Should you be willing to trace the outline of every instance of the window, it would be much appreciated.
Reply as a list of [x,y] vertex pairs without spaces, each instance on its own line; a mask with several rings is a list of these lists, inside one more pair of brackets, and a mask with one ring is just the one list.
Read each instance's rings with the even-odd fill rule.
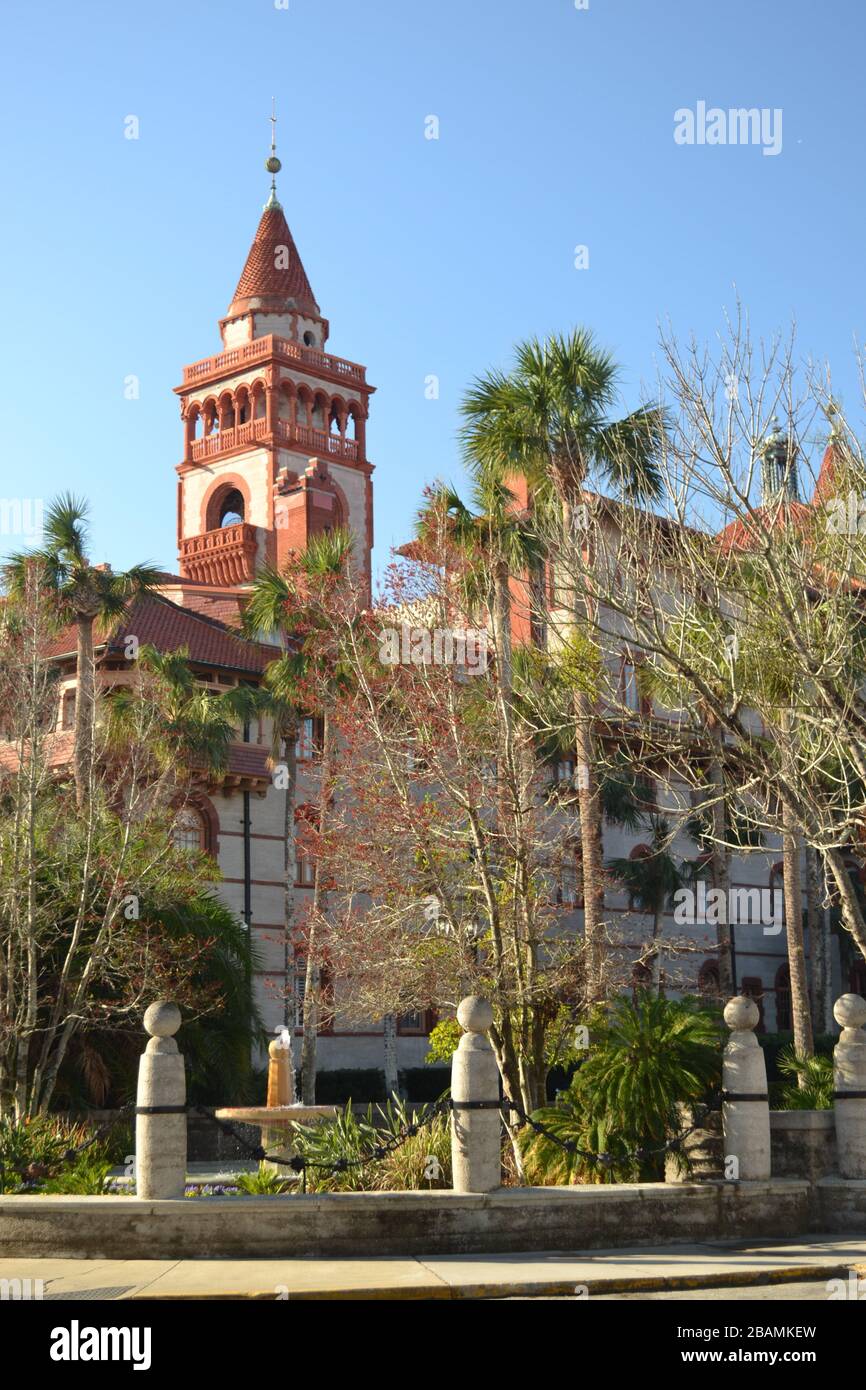
[[582,863],[581,851],[578,847],[572,852],[571,856],[566,858],[561,867],[557,900],[559,905],[573,909],[582,908],[584,904],[583,894]]
[[556,765],[556,783],[566,786],[574,786],[575,763],[574,759],[570,757],[559,760]]
[[775,979],[776,1017],[776,1031],[792,1031],[792,1017],[790,971],[788,965],[784,964],[777,970]]
[[[296,947],[293,957],[292,984],[292,998],[294,1025],[295,1030],[301,1030],[304,1025],[304,1004],[305,1000],[307,960],[304,953]],[[319,1014],[317,1032],[320,1034],[333,1032],[334,1014],[333,1004],[334,1000],[333,981],[327,964],[321,964],[319,975]]]
[[310,761],[318,755],[321,749],[323,730],[321,718],[306,716],[300,720],[295,746],[295,756],[297,761],[301,762]]
[[172,840],[175,847],[180,850],[190,852],[204,851],[207,847],[206,823],[202,814],[197,808],[190,806],[184,808],[178,813],[172,833]]
[[397,1023],[397,1034],[428,1034],[435,1025],[435,1013],[431,1010],[417,1010],[405,1014],[399,1017]]
[[628,710],[636,713],[640,713],[640,699],[637,680],[636,668],[633,662],[627,661],[623,663],[621,678],[621,690],[623,703]]
[[312,887],[315,882],[316,865],[313,853],[312,838],[316,828],[318,818],[315,808],[307,805],[297,807],[295,811],[295,844],[296,864],[295,885],[301,887]]
[[698,973],[697,985],[699,993],[703,996],[717,996],[720,990],[718,961],[712,960],[707,960],[701,966]]
[[75,719],[76,691],[73,687],[64,691],[62,699],[61,716],[61,728],[64,730],[70,730],[74,728]]

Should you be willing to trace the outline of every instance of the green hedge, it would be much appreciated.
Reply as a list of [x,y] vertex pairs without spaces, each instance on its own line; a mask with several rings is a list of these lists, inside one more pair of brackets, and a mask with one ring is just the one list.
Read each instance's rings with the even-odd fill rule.
[[355,1104],[366,1104],[370,1102],[384,1102],[386,1098],[384,1070],[380,1069],[345,1068],[319,1071],[316,1078],[316,1103],[321,1104],[331,1104],[344,1105],[350,1100]]
[[399,1072],[401,1091],[410,1102],[434,1102],[450,1087],[451,1077],[451,1068],[447,1066],[424,1065],[403,1070]]

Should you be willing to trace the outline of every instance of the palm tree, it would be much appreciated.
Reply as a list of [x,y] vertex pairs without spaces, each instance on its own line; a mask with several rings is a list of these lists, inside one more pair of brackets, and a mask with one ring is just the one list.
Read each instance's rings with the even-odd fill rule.
[[[325,670],[315,637],[324,630],[320,605],[327,591],[347,575],[352,551],[351,533],[340,529],[310,537],[304,551],[295,557],[283,574],[270,568],[258,575],[244,612],[244,628],[248,635],[279,632],[287,651],[266,669],[265,683],[271,702],[276,745],[283,747],[287,770],[285,794],[284,837],[284,902],[287,964],[289,968],[296,871],[296,801],[297,785],[296,744],[299,722],[314,689],[321,700],[322,740],[317,831],[322,836],[326,829],[329,790],[334,752],[334,733],[331,719],[332,699],[347,675],[338,660]],[[316,1047],[319,1018],[320,969],[317,957],[319,920],[326,903],[325,882],[318,857],[315,866],[312,902],[307,931],[301,1067],[301,1099],[306,1105],[315,1103]]]
[[[620,497],[638,502],[654,500],[662,491],[657,459],[666,421],[659,409],[641,409],[619,419],[608,418],[618,395],[618,370],[611,356],[600,348],[589,331],[580,328],[568,335],[553,335],[543,343],[533,338],[517,346],[515,368],[509,373],[495,372],[476,380],[464,397],[462,439],[468,464],[476,475],[505,481],[518,475],[526,480],[535,506],[558,511],[562,545],[570,548],[575,536],[575,513],[587,484],[597,479],[613,486]],[[601,842],[601,809],[593,741],[593,701],[585,689],[577,688],[574,699],[575,729],[584,885],[584,926],[592,991],[602,991],[604,883]],[[571,627],[580,630],[590,609],[590,596],[579,583],[570,594]]]
[[93,633],[97,619],[110,630],[125,616],[133,600],[152,591],[160,581],[160,571],[145,563],[116,574],[107,566],[93,566],[87,556],[88,505],[68,493],[55,500],[48,508],[44,530],[44,545],[38,550],[12,555],[4,570],[11,591],[22,592],[28,570],[35,564],[40,572],[41,587],[52,596],[60,620],[75,623],[77,638],[77,685],[74,732],[74,774],[77,806],[82,807],[89,798],[92,781],[96,695]]
[[[516,496],[499,477],[476,470],[472,491],[473,511],[450,486],[436,489],[419,518],[417,530],[420,540],[432,539],[439,551],[443,541],[457,550],[460,559],[454,579],[456,591],[467,613],[485,613],[492,629],[496,666],[496,705],[501,728],[501,758],[497,759],[497,801],[504,823],[508,817],[508,799],[521,784],[520,761],[525,755],[526,740],[516,737],[515,712],[521,699],[517,687],[522,685],[519,668],[515,669],[512,626],[513,602],[511,576],[534,572],[543,556],[539,540],[520,512]],[[503,1076],[508,1099],[519,1101],[521,1094],[521,1074],[527,1071],[527,1055],[542,1057],[543,1011],[524,1001],[516,1024],[510,1010],[504,1009],[491,1034],[503,1061]],[[498,974],[504,973],[506,954],[500,923],[491,912],[490,928],[493,965]],[[526,978],[535,981],[538,969],[538,945],[526,942]],[[543,1091],[545,1069],[528,1080],[529,1087]]]
[[661,991],[661,966],[662,958],[659,943],[664,912],[674,894],[682,885],[684,880],[681,868],[669,851],[672,838],[671,827],[664,817],[653,814],[648,818],[651,830],[650,851],[634,858],[616,857],[607,860],[606,867],[609,874],[625,888],[635,909],[652,917],[652,988],[657,996]]

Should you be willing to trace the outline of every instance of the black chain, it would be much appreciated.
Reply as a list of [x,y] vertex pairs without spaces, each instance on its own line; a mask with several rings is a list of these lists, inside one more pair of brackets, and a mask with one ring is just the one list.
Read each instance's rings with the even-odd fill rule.
[[680,1150],[685,1140],[694,1132],[702,1127],[709,1114],[719,1112],[720,1104],[703,1104],[699,1107],[703,1113],[701,1118],[662,1145],[655,1147],[639,1147],[620,1155],[613,1155],[608,1152],[598,1152],[582,1149],[575,1141],[563,1139],[547,1126],[532,1118],[517,1102],[503,1099],[501,1103],[501,1109],[515,1112],[522,1123],[528,1124],[531,1128],[568,1153],[609,1170],[616,1165],[631,1162],[644,1162],[652,1157]]
[[261,1145],[251,1145],[231,1122],[218,1119],[215,1115],[201,1107],[195,1107],[197,1113],[210,1120],[222,1131],[234,1139],[250,1158],[288,1168],[300,1175],[305,1189],[307,1169],[315,1169],[336,1174],[345,1172],[388,1157],[408,1139],[416,1135],[440,1114],[451,1110],[451,1101],[446,1099],[435,1103],[425,1111],[422,1119],[407,1123],[396,1133],[385,1138],[367,1154],[355,1159],[341,1158],[330,1161],[309,1160],[302,1155],[296,1154],[287,1159],[267,1152]]

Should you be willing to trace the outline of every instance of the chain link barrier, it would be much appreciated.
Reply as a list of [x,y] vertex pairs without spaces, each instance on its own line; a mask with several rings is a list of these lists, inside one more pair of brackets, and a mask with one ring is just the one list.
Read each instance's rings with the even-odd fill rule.
[[[519,1121],[570,1155],[607,1170],[630,1162],[639,1164],[663,1154],[680,1152],[689,1136],[704,1127],[708,1116],[721,1111],[721,1101],[695,1106],[693,1123],[663,1144],[649,1147],[641,1146],[618,1155],[584,1149],[574,1140],[564,1139],[548,1126],[527,1113],[519,1103],[505,1098],[489,1102],[453,1102],[449,1097],[424,1107],[421,1117],[402,1125],[398,1131],[386,1136],[367,1153],[356,1158],[339,1158],[331,1161],[311,1160],[298,1153],[288,1158],[269,1152],[260,1144],[253,1144],[232,1122],[219,1119],[203,1106],[189,1106],[186,1113],[197,1115],[213,1124],[240,1147],[246,1158],[287,1168],[301,1178],[302,1191],[306,1191],[306,1172],[313,1169],[337,1175],[387,1158],[409,1139],[417,1135],[440,1115],[466,1109],[498,1108],[504,1116],[509,1113],[516,1115]],[[76,1162],[80,1155],[117,1126],[126,1115],[135,1112],[136,1104],[133,1100],[123,1107],[78,1145],[65,1151],[63,1155],[49,1165],[32,1163],[21,1169],[0,1162],[0,1178],[5,1186],[6,1171],[11,1171],[23,1179],[25,1188],[54,1175],[62,1168]]]

